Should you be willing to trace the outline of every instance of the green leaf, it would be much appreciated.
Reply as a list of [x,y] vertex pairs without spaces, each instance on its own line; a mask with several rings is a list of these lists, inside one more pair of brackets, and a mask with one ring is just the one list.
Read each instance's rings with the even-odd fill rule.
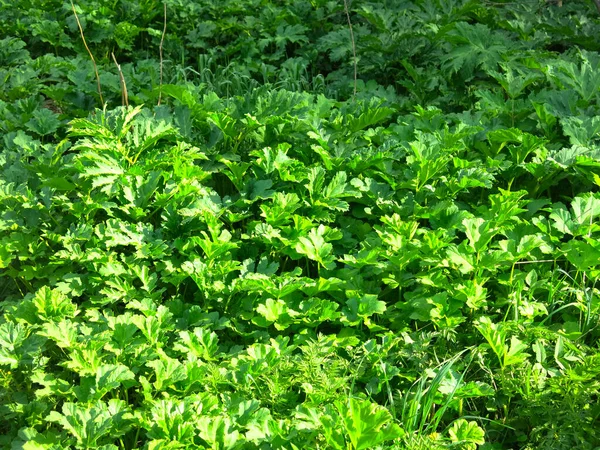
[[171,358],[164,354],[160,354],[160,358],[146,363],[146,365],[154,370],[155,380],[153,384],[155,391],[163,391],[174,384],[178,382],[186,379],[186,375],[185,366],[179,361],[177,359]]
[[128,367],[121,364],[107,364],[98,368],[95,378],[95,390],[96,392],[94,398],[99,400],[107,393],[116,389],[122,385],[126,388],[130,387],[134,384],[135,376],[133,372]]
[[283,300],[279,299],[275,300],[269,297],[263,305],[263,303],[259,304],[256,311],[263,316],[264,316],[267,321],[272,322],[276,322],[282,315],[287,313],[287,305]]
[[351,36],[349,30],[345,29],[341,29],[332,31],[319,38],[317,47],[321,52],[329,54],[332,61],[340,61],[352,54]]
[[31,375],[31,380],[35,383],[45,387],[42,389],[38,389],[34,392],[37,398],[42,398],[50,396],[60,398],[71,397],[73,393],[73,388],[72,383],[61,378],[56,377],[54,374],[48,373],[38,370]]
[[317,166],[310,169],[308,173],[308,183],[306,186],[310,194],[311,198],[319,198],[323,190],[325,181],[325,176],[326,172],[324,168]]
[[348,185],[346,182],[347,180],[347,174],[342,171],[336,173],[331,181],[325,188],[323,192],[323,198],[336,198],[344,196]]
[[500,144],[501,148],[510,143],[522,143],[524,134],[523,131],[517,128],[510,128],[508,129],[503,129],[493,130],[487,133],[487,138],[491,143]]
[[122,246],[127,246],[131,245],[137,247],[141,247],[145,239],[142,227],[134,225],[118,219],[109,219],[104,223],[99,224],[95,229],[95,233],[99,238],[103,240],[107,248]]
[[572,219],[571,215],[565,206],[561,204],[553,205],[552,211],[549,217],[553,222],[553,227],[562,233],[571,235],[575,234],[578,227]]
[[344,308],[343,312],[347,319],[351,324],[355,324],[359,323],[361,319],[363,320],[375,314],[383,314],[386,310],[386,303],[378,299],[377,295],[365,294],[360,297],[353,296],[346,301],[347,308]]
[[511,337],[510,346],[505,354],[504,359],[504,366],[519,364],[523,363],[530,355],[524,352],[528,347],[528,346],[515,337]]
[[46,419],[49,422],[54,422],[60,425],[70,434],[76,438],[78,448],[96,448],[101,444],[101,440],[106,436],[110,435],[116,437],[128,430],[125,422],[129,416],[124,401],[113,399],[107,403],[101,402],[96,402],[90,406],[85,404],[77,404],[68,402],[63,404],[62,409],[62,414],[52,410]]
[[570,145],[579,145],[587,147],[591,147],[593,145],[592,141],[599,137],[600,129],[600,117],[596,116],[592,117],[578,117],[573,116],[569,117],[561,118],[560,122],[562,126],[564,134],[569,137]]
[[572,202],[571,205],[573,212],[572,216],[575,223],[579,225],[590,225],[594,219],[600,216],[600,199],[598,194],[590,193],[575,197]]
[[157,273],[151,273],[149,268],[147,265],[143,265],[132,265],[131,268],[134,273],[135,273],[142,283],[142,288],[147,292],[153,291],[156,286],[158,279]]
[[180,340],[174,344],[173,348],[184,353],[188,359],[201,359],[207,361],[213,360],[218,355],[218,337],[216,333],[200,327],[196,327],[191,334],[189,331],[183,331],[179,332]]
[[600,89],[600,74],[593,63],[584,52],[580,52],[582,62],[579,64],[565,60],[557,60],[549,68],[548,73],[551,79],[562,89],[571,88],[576,91],[585,103],[589,103],[597,96]]
[[478,280],[474,279],[472,280],[468,280],[463,283],[458,285],[456,289],[457,289],[456,297],[465,302],[466,305],[472,310],[477,310],[487,306],[487,289]]
[[366,110],[357,117],[353,116],[349,116],[348,125],[349,131],[353,133],[367,128],[377,124],[389,118],[395,111],[394,109],[382,106],[375,103],[365,106]]
[[22,443],[17,440],[13,440],[13,446],[19,444],[23,450],[62,450],[63,446],[60,444],[60,440],[53,432],[39,433],[33,428],[23,428],[19,430],[19,439],[23,441]]
[[402,437],[404,434],[403,430],[393,422],[393,418],[388,410],[368,400],[351,398],[347,401],[339,401],[335,402],[335,406],[340,415],[341,420],[341,424],[352,445],[352,448],[358,450],[372,448],[382,443]]
[[71,320],[67,319],[58,322],[52,322],[43,324],[41,330],[37,333],[48,338],[55,342],[58,347],[68,349],[74,348],[77,344],[78,340],[78,328]]
[[0,269],[4,269],[8,267],[12,260],[13,260],[14,256],[13,254],[8,247],[4,245],[3,241],[1,246],[0,244]]
[[202,416],[197,419],[198,431],[199,436],[208,443],[212,449],[219,450],[227,450],[239,448],[245,445],[244,439],[241,439],[239,432],[235,430],[231,421],[229,418],[224,418],[219,416],[215,417],[210,417]]
[[0,324],[0,365],[7,365],[14,369],[17,368],[23,356],[22,352],[22,348],[28,336],[28,332],[23,324],[10,322]]
[[463,419],[455,420],[449,430],[449,435],[452,443],[457,444],[463,444],[462,448],[471,449],[476,449],[476,445],[483,445],[485,442],[485,432],[476,422]]
[[324,237],[327,232],[327,228],[323,225],[319,225],[318,229],[311,229],[307,237],[302,236],[298,238],[295,249],[298,253],[305,255],[310,259],[317,262],[321,266],[327,269],[332,269],[336,267],[335,262],[335,258],[332,254],[333,246],[325,241]]
[[301,207],[300,197],[294,193],[287,193],[277,192],[272,198],[272,204],[261,204],[260,207],[263,216],[268,224],[274,227],[279,227],[288,224],[292,219],[292,214]]
[[506,36],[498,32],[494,32],[485,25],[479,23],[471,25],[465,22],[457,22],[452,30],[446,35],[446,39],[454,45],[451,49],[442,59],[442,70],[448,70],[452,73],[463,71],[467,80],[473,76],[476,68],[481,67],[485,70],[490,71],[495,70],[505,54],[512,48],[511,43]]
[[504,365],[505,355],[508,350],[505,344],[506,335],[502,327],[491,322],[490,318],[486,316],[481,316],[475,324],[475,326],[487,341],[493,351],[496,355],[502,368]]
[[[273,441],[276,436],[283,436],[284,432],[279,422],[273,419],[270,412],[267,408],[260,408],[250,416],[248,416],[249,420],[247,424],[245,425],[248,431],[245,434],[246,439],[256,444],[266,441]],[[242,425],[244,420],[242,415]],[[240,423],[239,419],[235,422]],[[257,406],[260,404],[256,401]]]
[[542,128],[546,136],[552,136],[554,132],[556,123],[557,123],[557,118],[549,112],[548,104],[533,102],[534,107]]
[[145,317],[137,315],[132,317],[132,322],[138,327],[150,344],[157,345],[162,341],[167,330],[171,326],[167,322],[171,316],[168,312],[165,307],[161,305],[158,310],[156,315]]
[[466,398],[487,397],[491,397],[495,395],[496,391],[489,384],[479,381],[474,382],[469,382],[459,386],[457,390],[453,393],[454,398]]
[[265,199],[271,198],[275,192],[269,188],[271,188],[273,184],[273,181],[269,179],[265,180],[251,180],[246,183],[245,190],[247,195],[250,200]]
[[584,271],[588,270],[593,267],[597,267],[600,263],[600,249],[597,248],[589,243],[576,240],[571,240],[561,247],[561,251],[565,253],[566,258],[579,270]]
[[506,63],[500,63],[501,67],[505,72],[501,74],[495,71],[487,71],[491,76],[496,79],[511,99],[514,99],[520,96],[528,86],[541,78],[541,74],[535,72],[522,70]]
[[95,376],[98,369],[103,363],[103,354],[102,349],[104,344],[104,340],[100,336],[96,335],[94,340],[88,340],[78,345],[71,346],[68,358],[61,364],[83,377],[88,376]]
[[469,241],[470,247],[477,253],[486,248],[488,244],[497,233],[497,231],[493,228],[489,222],[482,218],[479,217],[475,218],[469,218],[463,219],[462,223],[465,228],[465,232]]
[[202,415],[203,403],[189,399],[182,400],[176,399],[161,399],[153,403],[149,419],[145,426],[149,429],[148,434],[149,439],[164,440],[168,443],[173,442],[178,445],[174,448],[180,448],[191,447],[192,439],[197,435],[196,430],[196,422]]
[[461,273],[465,274],[469,273],[473,271],[475,262],[472,254],[472,250],[461,244],[461,246],[451,245],[446,249],[446,257],[449,263],[454,266],[458,268]]
[[77,314],[77,307],[63,294],[57,290],[53,290],[46,286],[44,286],[36,293],[32,301],[39,319],[45,322],[48,321],[59,322],[67,318],[74,318]]
[[41,136],[43,136],[54,133],[57,131],[61,124],[61,122],[58,118],[58,114],[55,113],[46,108],[40,108],[33,111],[33,116],[25,125],[29,130]]

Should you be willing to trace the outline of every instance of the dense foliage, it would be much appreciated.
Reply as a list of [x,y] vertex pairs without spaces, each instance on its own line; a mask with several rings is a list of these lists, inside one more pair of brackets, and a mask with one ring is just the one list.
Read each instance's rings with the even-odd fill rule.
[[[343,0],[166,0],[166,35],[162,2],[155,0],[92,0],[76,4],[55,0],[0,0],[0,318],[0,447],[18,449],[437,449],[600,449],[600,292],[596,284],[600,271],[600,19],[591,1],[565,0],[563,7],[543,2],[483,2],[472,0],[353,0],[346,15]],[[98,65],[103,104],[76,18]],[[131,105],[125,107],[122,82],[115,61],[120,65]],[[354,96],[354,49],[358,79]]]

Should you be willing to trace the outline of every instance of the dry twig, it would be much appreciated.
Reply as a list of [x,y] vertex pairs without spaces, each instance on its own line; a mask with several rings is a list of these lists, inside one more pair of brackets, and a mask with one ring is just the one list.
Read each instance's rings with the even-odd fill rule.
[[355,42],[353,30],[348,6],[348,0],[344,0],[344,9],[347,19],[349,27],[351,37],[352,47],[354,62],[354,96],[356,96],[357,90],[357,59]]
[[122,106],[126,106],[127,107],[129,106],[128,99],[128,93],[126,84],[121,68],[116,59],[114,53],[111,52],[111,55],[116,66],[117,67],[120,79],[121,88],[122,100]]
[[71,0],[72,9],[74,13],[76,21],[78,25],[84,45],[92,61],[97,82],[97,87],[102,108],[104,108],[104,103],[99,75],[96,63],[94,57],[87,44],[83,31],[81,24],[74,5],[73,1]]

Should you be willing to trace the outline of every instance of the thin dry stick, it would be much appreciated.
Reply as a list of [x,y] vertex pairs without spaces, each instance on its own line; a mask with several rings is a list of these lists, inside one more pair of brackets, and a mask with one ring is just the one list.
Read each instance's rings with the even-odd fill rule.
[[514,263],[515,265],[534,264],[541,263],[545,263],[556,262],[556,260],[551,259],[548,259],[544,260],[540,260],[522,261],[518,261]]
[[162,94],[163,74],[163,47],[164,39],[166,34],[167,26],[167,6],[165,1],[164,6],[164,24],[163,31],[159,47],[160,66],[159,67],[160,76],[159,81],[159,90],[158,107],[161,103]]
[[121,91],[122,97],[122,105],[128,107],[129,107],[128,98],[128,94],[126,84],[121,68],[116,59],[114,53],[111,52],[111,55],[115,64],[117,67],[119,74],[122,93]]
[[71,0],[72,9],[74,13],[81,35],[84,45],[92,61],[97,82],[97,87],[102,108],[104,108],[104,102],[101,87],[99,75],[96,63],[94,57],[87,44],[80,21],[77,14],[73,1]]
[[506,6],[524,4],[539,4],[539,0],[535,0],[527,1],[522,0],[517,2],[496,2],[485,0],[483,2],[483,3],[488,5],[497,6]]
[[349,27],[351,37],[352,47],[354,62],[354,96],[356,96],[357,90],[357,59],[355,42],[352,25],[349,12],[348,4],[347,0],[344,0],[344,11],[345,11]]
[[593,0],[596,7],[599,13],[600,13],[600,0]]

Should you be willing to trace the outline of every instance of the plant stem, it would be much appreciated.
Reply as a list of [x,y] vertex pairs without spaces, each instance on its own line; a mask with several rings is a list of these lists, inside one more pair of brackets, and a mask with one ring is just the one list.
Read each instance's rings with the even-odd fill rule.
[[128,99],[128,95],[126,83],[122,72],[121,67],[118,63],[115,57],[114,53],[111,52],[111,55],[114,62],[117,68],[119,75],[122,93],[122,106],[129,107]]
[[77,23],[79,28],[83,43],[92,61],[97,82],[97,87],[102,108],[103,110],[105,105],[103,98],[98,70],[94,57],[88,46],[84,36],[83,30],[76,11],[73,1],[71,0],[71,4],[75,17]]
[[354,63],[354,86],[353,95],[356,96],[357,90],[357,61],[356,48],[354,36],[353,29],[350,17],[348,5],[348,0],[344,0],[344,9],[347,19],[349,27],[351,39],[353,55]]
[[159,56],[160,60],[159,65],[159,96],[157,105],[160,106],[162,97],[163,72],[163,46],[167,28],[167,7],[166,3],[167,2],[163,3],[164,9],[164,25],[160,43],[159,48]]

